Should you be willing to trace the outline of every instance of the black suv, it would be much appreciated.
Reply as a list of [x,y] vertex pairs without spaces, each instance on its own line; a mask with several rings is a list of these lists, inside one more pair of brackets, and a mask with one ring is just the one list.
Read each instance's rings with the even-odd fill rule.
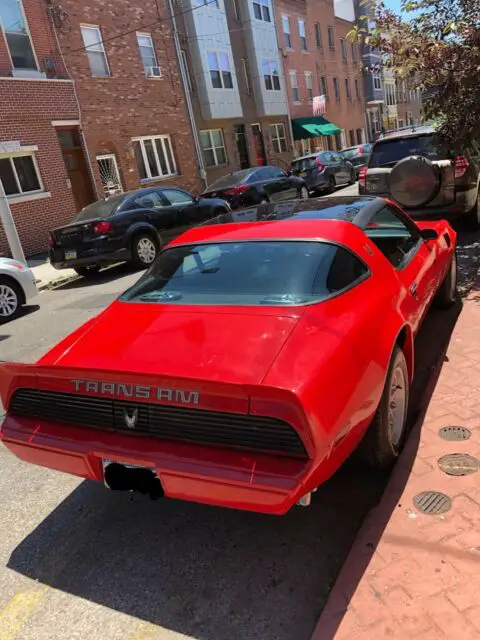
[[453,219],[461,216],[472,231],[480,228],[479,183],[480,170],[478,160],[467,153],[455,156],[447,151],[443,151],[437,141],[434,127],[424,126],[390,133],[375,142],[367,166],[360,171],[359,180],[359,194],[389,197],[405,208],[408,214],[414,218],[442,218]]

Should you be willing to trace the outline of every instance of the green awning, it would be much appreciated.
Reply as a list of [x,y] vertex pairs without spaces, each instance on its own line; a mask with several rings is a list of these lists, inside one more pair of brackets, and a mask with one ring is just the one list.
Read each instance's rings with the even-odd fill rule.
[[340,129],[322,116],[316,116],[318,117],[298,118],[292,119],[292,127],[295,141],[296,140],[334,135],[340,133]]

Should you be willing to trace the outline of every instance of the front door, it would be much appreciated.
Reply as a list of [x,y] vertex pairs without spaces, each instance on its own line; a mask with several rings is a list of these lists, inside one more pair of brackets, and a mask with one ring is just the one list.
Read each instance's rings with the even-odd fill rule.
[[257,166],[264,166],[267,162],[264,142],[263,135],[260,124],[252,124],[252,132],[254,140],[254,146],[256,158]]
[[78,210],[80,210],[95,200],[95,197],[83,149],[80,138],[80,133],[78,128],[72,128],[70,129],[57,129],[57,133],[69,179],[73,196]]
[[240,163],[240,168],[245,169],[250,167],[250,163],[249,159],[247,142],[246,137],[245,127],[242,123],[241,125],[235,125],[235,136]]

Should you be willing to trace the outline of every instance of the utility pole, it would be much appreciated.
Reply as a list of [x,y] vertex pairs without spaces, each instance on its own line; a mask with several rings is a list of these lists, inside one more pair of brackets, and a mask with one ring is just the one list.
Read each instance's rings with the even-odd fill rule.
[[13,258],[25,264],[26,264],[26,260],[10,208],[1,179],[0,180],[0,220],[3,226],[10,249]]

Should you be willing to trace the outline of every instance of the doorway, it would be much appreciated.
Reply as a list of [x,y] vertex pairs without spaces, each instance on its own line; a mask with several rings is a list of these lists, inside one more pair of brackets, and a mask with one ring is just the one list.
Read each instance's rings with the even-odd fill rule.
[[263,135],[260,124],[256,123],[251,125],[254,142],[254,146],[256,158],[257,166],[264,166],[266,163],[266,157],[264,140]]
[[234,130],[237,147],[240,163],[240,169],[246,169],[250,167],[250,163],[249,158],[247,141],[246,136],[245,125],[241,124],[239,125],[235,125]]
[[106,155],[101,155],[96,157],[98,167],[100,175],[105,196],[106,197],[117,194],[122,193],[123,189],[118,169],[116,158],[114,154],[108,154]]
[[92,185],[80,137],[80,132],[78,128],[57,129],[57,133],[73,196],[78,210],[80,210],[95,200],[95,196]]

